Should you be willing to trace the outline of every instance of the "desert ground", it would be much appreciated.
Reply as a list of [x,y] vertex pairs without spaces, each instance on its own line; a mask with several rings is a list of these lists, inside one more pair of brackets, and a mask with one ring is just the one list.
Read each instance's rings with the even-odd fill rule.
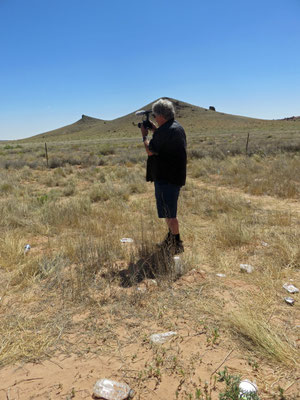
[[[238,399],[236,388],[240,379],[248,379],[256,383],[260,400],[296,400],[300,394],[299,365],[300,293],[290,294],[282,286],[289,283],[300,289],[300,166],[298,121],[286,121],[292,129],[269,127],[266,136],[256,130],[251,131],[249,150],[245,155],[246,129],[241,138],[232,128],[227,135],[188,133],[188,179],[181,192],[178,215],[185,251],[180,257],[180,264],[177,268],[172,258],[157,256],[156,244],[162,240],[166,232],[165,224],[157,218],[152,184],[145,182],[145,153],[140,138],[121,136],[50,141],[48,145],[48,161],[45,156],[44,138],[0,144],[0,400],[56,399],[91,399],[95,381],[105,378],[127,383],[135,392],[134,399],[146,400],[159,399],[215,400]],[[150,335],[170,331],[177,332],[163,344],[151,343]],[[241,264],[251,265],[251,274],[241,270]],[[295,301],[293,306],[284,300],[291,296]],[[123,243],[122,237],[133,241]]]

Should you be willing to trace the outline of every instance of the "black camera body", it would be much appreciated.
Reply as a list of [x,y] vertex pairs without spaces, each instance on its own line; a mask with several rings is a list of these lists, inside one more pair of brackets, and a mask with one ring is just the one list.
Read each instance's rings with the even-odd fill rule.
[[153,112],[150,110],[146,110],[148,111],[142,110],[136,112],[136,115],[142,115],[144,116],[144,120],[140,123],[138,123],[138,127],[141,128],[142,124],[143,125],[145,129],[152,129],[152,125],[149,119],[149,115]]

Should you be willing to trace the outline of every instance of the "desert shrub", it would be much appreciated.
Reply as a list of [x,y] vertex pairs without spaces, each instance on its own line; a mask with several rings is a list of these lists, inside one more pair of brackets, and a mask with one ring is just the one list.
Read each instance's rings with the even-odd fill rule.
[[236,218],[226,215],[219,218],[216,224],[214,237],[217,245],[221,248],[235,247],[244,245],[250,243],[252,236],[250,229],[242,218]]
[[40,181],[45,185],[49,187],[53,187],[56,186],[56,181],[53,177],[52,175],[48,175],[43,179]]
[[48,225],[53,226],[78,226],[83,216],[90,215],[91,211],[91,207],[89,199],[85,198],[75,198],[63,203],[58,200],[45,203],[43,208],[41,210],[42,213],[41,218],[41,222]]
[[217,218],[221,215],[233,216],[236,215],[239,219],[242,215],[244,219],[249,212],[250,205],[247,201],[242,198],[233,195],[227,194],[212,191],[205,194],[204,200],[204,205],[203,214],[212,218]]
[[201,159],[205,157],[205,154],[203,150],[192,149],[188,151],[187,155],[189,159]]
[[0,261],[1,267],[7,270],[11,270],[16,268],[24,259],[24,247],[26,244],[24,240],[21,235],[12,231],[2,235],[0,239]]
[[194,161],[193,162],[189,164],[189,169],[192,177],[194,178],[207,177],[211,174],[219,174],[220,172],[220,163],[210,157],[207,157],[200,160]]
[[130,192],[129,191],[128,185],[124,185],[114,184],[110,182],[106,182],[106,183],[93,186],[89,193],[89,197],[91,201],[91,202],[95,202],[106,201],[112,199],[128,200]]
[[1,160],[0,163],[0,167],[4,169],[19,169],[23,168],[26,164],[26,161],[22,160]]
[[0,195],[3,194],[12,193],[13,191],[13,185],[9,183],[4,183],[0,184]]
[[45,204],[49,199],[49,196],[47,194],[43,194],[41,195],[36,198],[37,202],[41,205]]
[[48,279],[48,281],[51,281],[51,286],[57,285],[62,278],[62,272],[65,267],[69,265],[69,260],[60,254],[57,254],[53,257],[45,255],[38,261],[38,268],[37,275],[42,279]]
[[[18,175],[20,179],[24,179],[27,180],[33,177],[33,172],[31,168],[29,167],[31,166],[25,165],[22,169]],[[16,179],[16,176],[15,177]]]
[[101,156],[116,154],[114,153],[116,152],[115,149],[110,145],[105,144],[107,145],[102,145],[98,150],[98,155]]
[[109,242],[105,237],[101,237],[97,239],[92,237],[80,237],[68,245],[68,250],[67,254],[75,264],[84,268],[85,274],[94,275],[99,272],[103,268],[105,263],[110,262],[116,257],[112,254],[115,253],[114,248],[115,248],[114,244]]
[[270,265],[274,265],[278,268],[300,268],[300,235],[294,232],[290,232],[283,235],[275,234],[272,240],[272,245],[267,247],[265,253],[265,263],[267,258]]
[[106,181],[106,176],[105,172],[104,172],[100,170],[98,174],[97,179],[98,179],[100,183],[105,183]]
[[7,197],[1,202],[0,209],[0,226],[13,228],[30,226],[32,223],[32,214],[34,211],[35,204],[28,198],[23,198],[23,201],[19,201],[18,198],[11,197]]
[[63,164],[64,164],[62,160],[57,158],[51,158],[49,162],[49,167],[52,169],[57,168],[63,166]]
[[75,187],[76,189],[74,182],[69,182],[66,187],[64,187],[63,191],[63,195],[66,196],[71,196],[75,194]]
[[144,182],[133,182],[129,184],[129,190],[130,194],[137,194],[144,193],[146,190],[146,183]]
[[93,202],[106,201],[110,199],[110,190],[106,190],[106,188],[99,185],[97,186],[95,186],[90,190],[89,195],[90,201]]
[[100,157],[98,160],[98,161],[97,165],[100,166],[108,165],[107,164],[107,163],[104,157]]
[[197,161],[191,164],[191,173],[193,177],[204,177],[208,178],[213,174],[218,174],[221,183],[241,187],[246,191],[254,195],[272,195],[284,198],[292,198],[298,196],[300,189],[300,161],[298,157],[286,157],[286,155],[279,155],[274,158],[267,158],[256,155],[252,157],[243,157],[245,156],[230,157],[225,160],[217,161],[211,158]]
[[66,175],[64,169],[61,167],[57,167],[59,168],[56,168],[54,172],[54,176],[65,177]]

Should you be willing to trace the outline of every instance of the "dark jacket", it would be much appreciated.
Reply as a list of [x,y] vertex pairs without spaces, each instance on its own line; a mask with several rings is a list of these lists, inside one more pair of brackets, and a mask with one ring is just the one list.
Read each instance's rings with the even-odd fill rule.
[[161,126],[154,132],[153,137],[150,141],[149,145],[149,149],[154,155],[148,157],[147,164],[147,168],[146,181],[164,181],[181,186],[185,185],[186,177],[186,165],[187,161],[186,148],[186,136],[183,128],[176,120],[172,119]]

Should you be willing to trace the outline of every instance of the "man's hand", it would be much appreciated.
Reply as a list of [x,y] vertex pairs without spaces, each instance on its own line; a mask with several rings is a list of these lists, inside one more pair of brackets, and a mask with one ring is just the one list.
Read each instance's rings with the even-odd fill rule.
[[[142,123],[140,130],[141,128],[141,132],[143,137],[148,135],[149,131],[149,129],[145,128],[143,124]],[[155,124],[150,120],[151,121],[149,121],[152,127],[151,130],[154,132],[157,128]]]
[[140,130],[141,128],[142,137],[144,137],[148,135],[148,129],[146,129],[143,125],[142,123]]
[[[146,152],[147,152],[148,156],[152,156],[153,154],[149,149],[149,142],[147,138],[148,133],[148,129],[146,129],[142,124],[141,126],[141,132],[143,139],[144,144]],[[154,130],[156,130],[156,126],[150,121],[152,125]]]

